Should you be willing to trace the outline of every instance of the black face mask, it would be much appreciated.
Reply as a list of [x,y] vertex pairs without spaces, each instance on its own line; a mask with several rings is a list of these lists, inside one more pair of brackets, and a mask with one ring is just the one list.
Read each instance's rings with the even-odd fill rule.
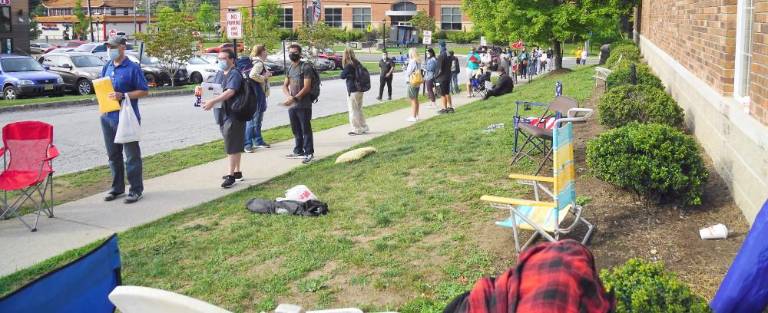
[[293,62],[297,62],[301,59],[300,54],[296,53],[290,53],[289,55],[289,59]]

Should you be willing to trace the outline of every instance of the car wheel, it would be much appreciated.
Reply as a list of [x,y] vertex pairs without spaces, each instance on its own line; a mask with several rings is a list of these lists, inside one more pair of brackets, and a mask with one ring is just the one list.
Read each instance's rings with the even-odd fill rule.
[[12,86],[8,85],[10,86],[6,86],[3,90],[3,98],[6,100],[14,100],[18,98],[18,91],[16,87]]
[[145,73],[145,79],[150,87],[156,87],[158,86],[157,77],[153,74],[149,73]]
[[194,72],[190,77],[190,81],[194,84],[198,84],[202,83],[203,79],[201,74],[197,72]]
[[77,90],[78,94],[83,95],[87,95],[92,93],[93,92],[93,88],[91,83],[86,79],[79,79],[77,83]]

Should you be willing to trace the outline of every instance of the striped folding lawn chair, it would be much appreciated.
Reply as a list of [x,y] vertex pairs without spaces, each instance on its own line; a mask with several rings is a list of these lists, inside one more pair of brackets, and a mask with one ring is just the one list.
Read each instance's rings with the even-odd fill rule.
[[[592,109],[584,109],[576,108],[570,110],[567,118],[562,118],[557,120],[553,129],[552,147],[554,156],[552,177],[511,174],[509,177],[527,185],[533,186],[535,200],[526,200],[487,195],[482,196],[480,200],[488,202],[494,207],[510,211],[509,217],[504,220],[496,222],[496,225],[513,229],[513,236],[518,254],[529,245],[540,235],[552,242],[559,240],[560,235],[569,233],[581,222],[587,226],[587,231],[581,243],[586,244],[594,228],[592,224],[582,217],[583,208],[576,204],[574,150],[573,122],[584,122],[592,113]],[[520,247],[520,242],[518,229],[529,230],[534,232],[524,245]],[[567,213],[573,214],[575,218],[571,224],[566,227],[561,227],[561,223],[565,220]],[[555,201],[543,201],[539,198],[543,192]],[[553,184],[553,189],[548,188],[547,184]],[[575,118],[581,113],[585,114]]]

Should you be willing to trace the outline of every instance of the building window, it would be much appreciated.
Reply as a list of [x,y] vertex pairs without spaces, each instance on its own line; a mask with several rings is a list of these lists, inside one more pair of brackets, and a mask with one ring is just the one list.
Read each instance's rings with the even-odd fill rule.
[[461,9],[458,7],[441,7],[441,29],[446,30],[462,30],[462,22]]
[[352,15],[353,28],[358,29],[367,29],[368,25],[370,25],[371,21],[371,8],[353,8]]
[[110,15],[114,16],[117,15],[117,9],[115,8],[110,8]]
[[129,10],[128,8],[124,8],[123,10],[123,14],[124,16],[128,16],[129,14]]
[[414,3],[410,2],[400,2],[393,5],[392,8],[393,11],[416,11],[417,9],[416,5]]
[[734,96],[738,98],[749,96],[750,74],[750,68],[752,61],[752,39],[754,19],[753,8],[754,10],[753,0],[738,0],[737,10],[737,31],[736,54],[734,78]]
[[333,27],[339,27],[339,29],[342,25],[342,8],[325,8],[324,11],[324,16],[326,25]]
[[291,8],[282,8],[282,18],[280,22],[280,26],[281,28],[285,28],[292,29],[293,27],[293,9]]
[[[13,39],[11,38],[1,38],[0,41],[0,53],[7,54],[12,54],[14,49],[13,46]],[[7,8],[11,9],[9,7],[5,7],[3,8]],[[3,12],[5,11],[4,9]]]
[[[11,28],[12,23],[11,18],[11,8],[8,6],[2,6],[4,7],[0,7],[0,33],[12,32],[12,26]],[[7,51],[4,48],[3,51]]]

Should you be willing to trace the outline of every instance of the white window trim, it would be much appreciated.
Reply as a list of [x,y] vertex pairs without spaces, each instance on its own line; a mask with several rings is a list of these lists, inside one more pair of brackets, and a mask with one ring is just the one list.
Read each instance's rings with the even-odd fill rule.
[[738,0],[737,7],[737,21],[736,44],[735,60],[734,81],[734,97],[738,99],[749,96],[750,71],[747,67],[746,61],[751,63],[752,51],[752,28],[754,24],[754,5],[753,0]]

